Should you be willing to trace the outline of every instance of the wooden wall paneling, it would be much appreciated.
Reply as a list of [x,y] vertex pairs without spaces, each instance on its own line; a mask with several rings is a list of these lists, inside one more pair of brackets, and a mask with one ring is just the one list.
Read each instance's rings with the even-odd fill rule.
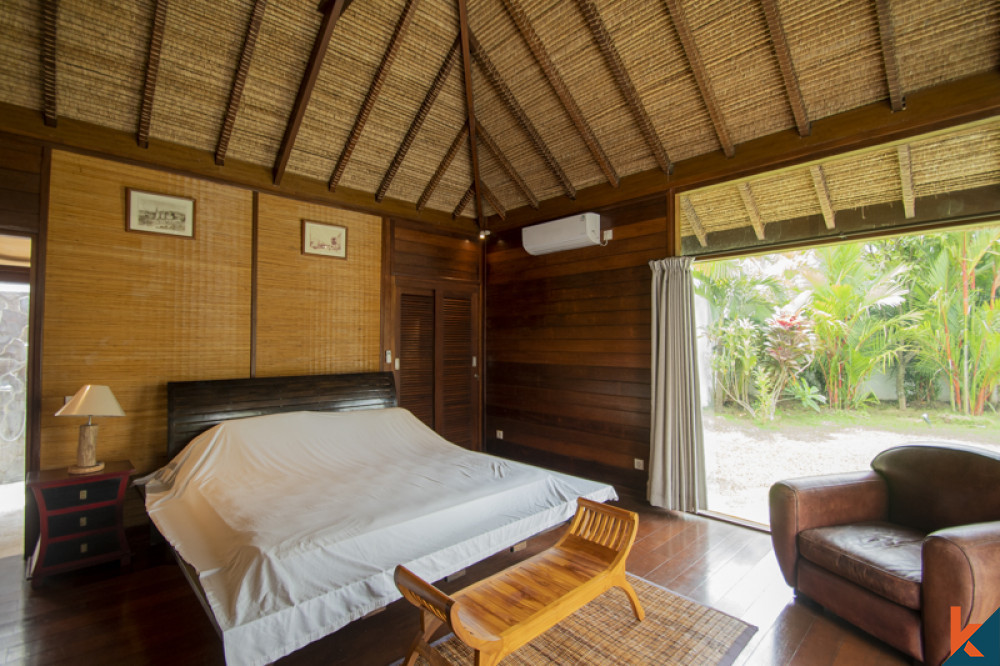
[[488,451],[613,483],[624,493],[640,496],[645,494],[646,472],[635,469],[635,459],[648,462],[650,406],[650,261],[664,257],[668,202],[662,196],[601,211],[603,228],[615,230],[609,245],[533,257],[522,251],[519,231],[503,232],[487,247],[486,266],[486,375],[484,407],[486,446]]
[[[252,197],[248,190],[66,152],[53,151],[47,228],[41,406],[41,468],[64,466],[75,459],[79,420],[52,416],[64,399],[86,383],[109,384],[125,411],[126,417],[99,419],[98,459],[130,459],[140,472],[149,471],[165,463],[166,381],[242,377],[249,373]],[[125,231],[126,187],[196,199],[196,239]]]
[[39,231],[42,205],[41,197],[43,149],[40,145],[11,135],[0,134],[0,230],[35,234]]
[[479,283],[481,273],[480,244],[473,236],[441,231],[429,231],[426,226],[396,219],[394,223],[394,233],[391,240],[393,264],[391,270],[393,275],[432,280],[455,280]]
[[[380,369],[379,348],[381,334],[380,311],[382,218],[260,193],[258,208],[256,364],[257,377],[373,371]],[[346,259],[301,254],[301,225],[303,219],[342,226],[348,228]]]

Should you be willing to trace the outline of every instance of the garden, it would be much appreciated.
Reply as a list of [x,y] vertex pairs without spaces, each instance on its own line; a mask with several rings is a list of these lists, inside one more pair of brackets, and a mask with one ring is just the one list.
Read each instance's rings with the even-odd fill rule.
[[918,439],[1000,447],[1000,225],[942,233],[906,236],[840,244],[787,253],[696,264],[695,292],[704,299],[706,315],[699,323],[711,409],[704,414],[710,508],[766,523],[766,489],[776,479],[809,474],[864,469],[879,450]]

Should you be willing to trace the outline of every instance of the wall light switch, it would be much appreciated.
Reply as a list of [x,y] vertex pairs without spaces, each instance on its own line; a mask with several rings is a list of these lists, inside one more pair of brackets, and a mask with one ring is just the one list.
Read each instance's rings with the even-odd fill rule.
[[496,439],[501,440],[503,439],[503,431],[497,428],[496,433]]
[[644,470],[644,460],[639,458],[635,458],[634,461],[634,468],[637,470]]

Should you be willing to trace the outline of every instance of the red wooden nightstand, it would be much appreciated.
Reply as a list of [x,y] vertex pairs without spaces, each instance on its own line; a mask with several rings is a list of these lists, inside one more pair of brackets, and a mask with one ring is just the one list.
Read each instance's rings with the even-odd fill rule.
[[129,461],[109,461],[101,472],[84,475],[72,475],[64,468],[28,473],[27,484],[33,494],[39,513],[40,535],[31,566],[32,587],[37,587],[45,576],[118,559],[125,565],[129,564],[131,555],[126,541],[123,523],[123,503],[130,476],[135,470]]

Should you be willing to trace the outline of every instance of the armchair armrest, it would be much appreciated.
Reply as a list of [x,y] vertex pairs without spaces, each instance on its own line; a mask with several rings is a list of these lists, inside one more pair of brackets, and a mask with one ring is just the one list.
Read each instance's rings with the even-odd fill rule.
[[981,624],[1000,606],[1000,520],[946,528],[929,534],[922,549],[923,570],[922,597],[925,652],[924,659],[926,664],[940,664],[950,655],[950,607],[960,606],[960,619],[963,628],[970,623]]
[[888,511],[888,488],[883,478],[874,471],[862,472],[805,477],[778,482],[771,486],[769,497],[771,536],[776,557],[786,582],[796,588],[798,554],[797,534],[805,529],[886,519]]

